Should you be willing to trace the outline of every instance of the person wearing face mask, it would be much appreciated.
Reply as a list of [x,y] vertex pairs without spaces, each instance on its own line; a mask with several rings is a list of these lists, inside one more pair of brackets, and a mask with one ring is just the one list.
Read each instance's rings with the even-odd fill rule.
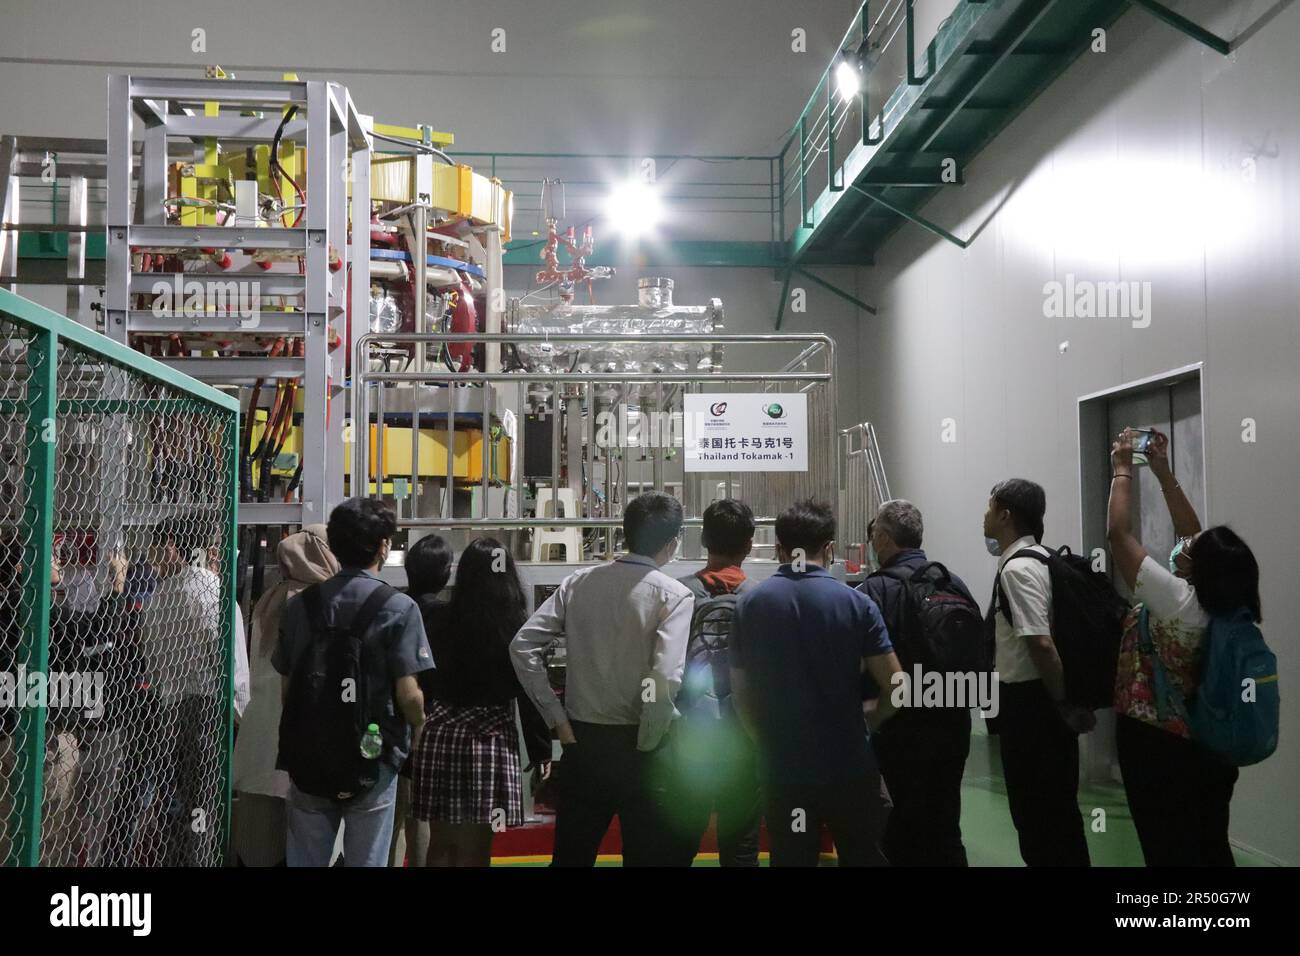
[[[1092,730],[1096,723],[1091,711],[1066,701],[1062,663],[1052,636],[1052,584],[1047,564],[1019,554],[1024,549],[1048,554],[1041,544],[1044,531],[1045,493],[1040,485],[1025,479],[1008,479],[993,487],[983,523],[987,549],[1000,560],[986,623],[994,638],[995,668],[999,682],[1000,711],[996,725],[1009,805],[1024,862],[1030,866],[1089,866],[1090,862],[1083,821],[1078,804],[1079,734]],[[1000,594],[1005,597],[1006,611],[1002,610]]]
[[1145,636],[1141,627],[1129,627],[1121,645],[1115,697],[1117,755],[1132,815],[1147,866],[1233,866],[1234,862],[1228,839],[1229,805],[1239,771],[1193,740],[1184,706],[1168,709],[1158,700],[1152,655],[1157,655],[1175,702],[1194,695],[1212,618],[1225,618],[1245,607],[1255,623],[1261,619],[1257,561],[1244,541],[1225,525],[1202,530],[1198,517],[1169,466],[1167,436],[1156,431],[1147,450],[1149,467],[1159,482],[1178,539],[1165,568],[1152,557],[1133,533],[1131,513],[1135,477],[1132,429],[1125,429],[1113,444],[1111,458],[1113,470],[1108,511],[1108,539],[1115,566],[1145,611]]
[[[894,675],[901,670],[878,606],[867,594],[848,587],[831,576],[836,521],[828,504],[802,500],[777,518],[775,529],[781,566],[774,575],[739,598],[732,619],[730,658],[732,697],[737,716],[756,744],[767,801],[766,815],[772,866],[817,866],[820,830],[824,823],[834,841],[840,866],[880,866],[886,862],[880,848],[880,776],[864,716],[862,677],[866,673],[878,688],[892,689]],[[897,713],[890,693],[882,691],[868,717],[874,730]]]
[[[970,747],[971,723],[970,709],[947,702],[948,707],[904,707],[872,741],[893,805],[885,829],[884,850],[893,866],[966,866],[968,862],[961,835],[961,782]],[[885,501],[868,527],[868,538],[880,567],[857,588],[877,603],[905,673],[912,674],[923,658],[921,626],[916,600],[910,592],[913,574],[931,563],[922,547],[923,523],[921,510],[905,499]],[[969,622],[977,628],[980,609],[961,579],[950,573],[948,591],[942,596],[950,603],[963,596],[969,604]]]

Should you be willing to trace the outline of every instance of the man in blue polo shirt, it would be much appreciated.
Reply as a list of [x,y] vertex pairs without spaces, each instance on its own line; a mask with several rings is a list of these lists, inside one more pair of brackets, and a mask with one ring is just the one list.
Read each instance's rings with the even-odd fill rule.
[[[841,866],[884,865],[879,848],[880,778],[869,742],[860,675],[868,673],[880,689],[892,688],[892,675],[901,671],[878,608],[870,598],[836,580],[827,570],[832,561],[835,519],[828,505],[804,500],[777,518],[776,533],[781,566],[775,575],[740,598],[734,614],[730,647],[734,707],[759,749],[767,792],[767,822],[772,866],[816,866],[820,826],[825,824],[833,837]],[[876,726],[894,713],[889,692],[883,692],[868,717]]]

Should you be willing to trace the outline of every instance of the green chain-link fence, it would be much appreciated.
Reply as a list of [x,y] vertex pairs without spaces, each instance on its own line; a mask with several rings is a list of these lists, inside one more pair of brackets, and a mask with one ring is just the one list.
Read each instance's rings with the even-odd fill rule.
[[231,749],[238,404],[234,399],[5,290],[0,290],[0,860],[9,865],[220,865],[229,827],[229,758]]

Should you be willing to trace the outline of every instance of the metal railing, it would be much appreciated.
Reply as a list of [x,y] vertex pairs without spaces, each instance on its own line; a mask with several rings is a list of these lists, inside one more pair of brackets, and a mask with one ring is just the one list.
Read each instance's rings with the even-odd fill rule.
[[0,699],[0,860],[10,865],[220,865],[229,828],[237,485],[238,404],[234,399],[18,296],[0,289],[0,628],[0,677],[11,689],[44,683],[46,694]]
[[500,180],[514,195],[514,240],[509,248],[514,251],[541,245],[543,239],[528,239],[529,233],[545,237],[545,215],[542,180],[558,180],[563,198],[548,207],[562,219],[574,223],[602,219],[611,183],[619,176],[610,172],[623,168],[627,177],[650,177],[660,188],[660,197],[679,237],[723,239],[744,238],[778,242],[777,168],[775,155],[574,153],[570,152],[500,152],[449,150],[449,154],[474,166],[480,172]]
[[882,503],[892,498],[875,429],[871,423],[864,422],[839,431],[839,452],[841,464],[841,518],[840,537],[847,547],[862,546],[865,566],[868,527]]
[[[897,98],[897,90],[926,83],[934,69],[934,55],[927,39],[920,42],[927,64],[924,73],[918,67],[917,0],[867,0],[861,4],[778,153],[778,231],[782,241],[799,229],[812,229],[812,207],[823,190],[838,192],[848,188],[841,171],[845,159],[857,145],[878,145],[895,122],[889,107]],[[846,97],[839,92],[836,71],[842,61],[858,71],[857,91]],[[956,7],[962,3],[981,4],[986,0],[942,0]],[[792,218],[786,210],[793,205]],[[934,4],[940,0],[922,0]]]
[[[680,485],[687,527],[699,527],[704,507],[717,496],[741,497],[750,504],[760,525],[773,525],[776,515],[799,496],[836,502],[834,340],[822,334],[728,334],[708,336],[707,345],[796,351],[793,360],[750,363],[754,370],[586,371],[544,371],[458,372],[430,363],[423,371],[383,371],[370,368],[372,346],[440,347],[457,343],[498,343],[505,349],[528,345],[700,345],[700,337],[667,334],[627,335],[570,333],[550,335],[508,333],[422,334],[368,333],[360,339],[354,366],[352,422],[352,494],[360,493],[359,475],[380,494],[393,477],[409,482],[411,506],[397,519],[400,527],[432,529],[492,529],[561,528],[606,529],[608,547],[633,488],[662,490]],[[596,409],[631,404],[669,418],[682,410],[687,392],[800,391],[809,396],[809,471],[770,473],[684,472],[675,447],[630,443],[619,428],[613,442],[598,440]],[[479,420],[478,502],[471,501],[468,513],[458,513],[447,490],[457,484],[456,423],[471,415]],[[435,514],[426,513],[419,448],[420,426],[434,417],[445,432],[445,458],[438,469],[443,501]],[[522,512],[528,478],[545,487],[571,488],[582,514],[571,517],[527,517]],[[531,406],[562,426],[551,426],[549,466],[545,475],[524,475],[528,450],[521,413]],[[385,473],[385,450],[393,409],[410,416],[411,461],[401,476]],[[498,428],[497,453],[509,455],[508,480],[496,479],[489,433]],[[634,478],[631,455],[644,448],[640,478]],[[504,434],[509,417],[517,419],[513,435]],[[368,429],[375,428],[373,465]],[[493,504],[489,487],[502,490]],[[466,399],[459,396],[471,388],[480,390]]]

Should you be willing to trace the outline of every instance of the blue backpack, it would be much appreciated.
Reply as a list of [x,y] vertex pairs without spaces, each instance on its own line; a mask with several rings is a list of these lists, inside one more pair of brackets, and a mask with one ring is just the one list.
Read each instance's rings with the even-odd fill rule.
[[1276,750],[1279,736],[1280,704],[1277,660],[1248,611],[1242,608],[1229,618],[1213,618],[1207,635],[1201,682],[1195,700],[1188,706],[1188,723],[1194,738],[1235,766],[1248,766],[1264,760]]
[[1202,659],[1202,674],[1196,695],[1191,701],[1175,700],[1175,692],[1151,641],[1147,610],[1143,606],[1139,619],[1140,647],[1152,662],[1154,691],[1160,718],[1179,710],[1184,713],[1193,739],[1233,766],[1247,766],[1263,761],[1276,750],[1279,736],[1280,710],[1277,661],[1247,609],[1242,608],[1229,618],[1211,618]]

